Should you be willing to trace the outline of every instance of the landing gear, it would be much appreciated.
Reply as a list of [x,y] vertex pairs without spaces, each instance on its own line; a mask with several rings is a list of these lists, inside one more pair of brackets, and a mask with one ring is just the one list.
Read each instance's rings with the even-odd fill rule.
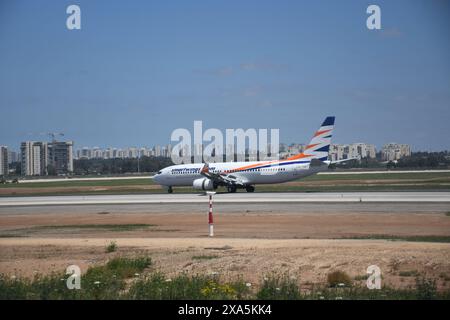
[[167,190],[169,194],[173,193],[173,190],[171,186],[169,186]]
[[254,192],[255,191],[255,187],[253,186],[246,186],[246,191],[249,192]]
[[235,193],[237,189],[236,186],[232,185],[228,185],[230,186],[227,186],[227,191],[230,193]]

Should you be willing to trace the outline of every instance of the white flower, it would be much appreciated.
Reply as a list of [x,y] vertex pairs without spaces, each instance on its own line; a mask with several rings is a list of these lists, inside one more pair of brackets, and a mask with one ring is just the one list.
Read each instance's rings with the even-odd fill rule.
[[336,297],[335,300],[342,300],[343,298],[339,296],[340,297]]
[[169,278],[164,280],[166,281],[164,282],[171,282],[173,280]]
[[95,285],[99,285],[100,283],[100,281],[95,281],[94,283]]
[[280,287],[279,289],[277,286],[276,291],[280,291]]
[[135,273],[134,275],[135,277],[139,277],[139,273]]
[[320,300],[324,300],[325,299],[324,296],[320,296],[319,298]]
[[343,283],[339,283],[338,286],[341,287],[345,287],[345,284]]
[[251,287],[251,283],[246,283],[246,285],[247,287]]

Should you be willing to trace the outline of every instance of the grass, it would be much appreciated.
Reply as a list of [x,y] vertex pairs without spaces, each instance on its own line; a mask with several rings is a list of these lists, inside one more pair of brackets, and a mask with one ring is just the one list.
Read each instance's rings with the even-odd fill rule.
[[419,272],[416,270],[410,270],[408,271],[403,271],[399,272],[399,276],[406,277],[417,277],[419,276]]
[[[428,173],[419,172],[415,173],[394,173],[354,174],[341,174],[337,175],[323,174],[311,176],[301,179],[302,185],[290,185],[282,184],[257,186],[257,192],[306,192],[373,191],[439,190],[446,191],[450,190],[450,173],[446,172],[436,172]],[[131,179],[117,180],[73,181],[69,179],[55,182],[43,182],[10,184],[0,185],[0,190],[4,189],[0,196],[53,195],[82,194],[82,195],[95,194],[130,194],[163,193],[167,191],[162,188],[157,188],[149,190],[141,187],[146,186],[155,185],[152,179],[141,179],[129,178]],[[120,187],[113,190],[76,190],[77,187]],[[174,193],[195,193],[196,191],[189,187],[174,188]],[[24,189],[22,193],[12,190],[8,193],[8,189],[16,189],[18,188]],[[316,185],[317,182],[325,183],[330,182],[328,185]],[[347,184],[340,184],[337,182],[345,180]],[[388,180],[400,180],[393,184]],[[366,182],[370,179],[370,184]],[[55,191],[54,188],[60,188]],[[120,189],[121,186],[126,188]]]
[[107,246],[106,245],[105,252],[108,253],[115,252],[117,249],[117,245],[115,241],[110,242]]
[[[381,290],[370,290],[363,286],[332,287],[328,286],[315,286],[307,291],[302,291],[297,280],[286,273],[281,275],[273,274],[266,278],[259,284],[246,283],[242,278],[232,281],[222,281],[218,275],[188,275],[183,273],[171,278],[160,272],[148,268],[153,264],[151,258],[144,256],[135,258],[119,257],[109,260],[106,264],[90,267],[81,277],[81,290],[68,290],[66,284],[69,275],[62,273],[56,273],[46,276],[37,276],[33,279],[12,278],[0,273],[0,300],[23,299],[123,299],[167,299],[174,300],[189,299],[201,300],[234,299],[257,299],[264,300],[269,299],[286,300],[309,299],[327,300],[344,299],[385,299],[389,300],[408,299],[450,299],[450,291],[437,292],[436,280],[417,277],[415,286],[411,286],[406,289],[398,289],[384,286]],[[342,275],[338,276],[339,281],[343,281]]]
[[[82,224],[80,225],[52,225],[36,226],[28,228],[12,229],[0,231],[0,238],[19,237],[26,237],[32,235],[43,233],[66,232],[74,232],[85,231],[90,232],[94,231],[101,232],[123,232],[141,230],[145,230],[151,227],[155,227],[157,225],[149,224]],[[159,229],[154,231],[160,231]]]
[[446,243],[450,243],[450,236],[421,235],[405,236],[387,235],[380,234],[376,235],[371,235],[357,236],[347,237],[343,239],[352,239],[375,240],[380,240],[399,241],[422,242],[429,242]]
[[100,229],[108,231],[132,231],[138,229],[143,229],[156,226],[152,224],[82,224],[80,225],[59,225],[51,226],[53,225],[45,226],[41,226],[33,227],[33,229],[41,230],[70,229],[93,229],[97,230]]
[[214,255],[199,255],[197,256],[193,256],[192,259],[195,260],[209,260],[218,258],[220,256]]
[[121,186],[144,185],[154,185],[153,181],[150,178],[146,179],[134,179],[132,178],[128,179],[104,180],[72,181],[69,179],[64,179],[60,181],[44,182],[46,181],[38,182],[23,183],[13,184],[0,184],[0,188],[38,188],[52,188],[75,187],[98,187]]
[[297,284],[295,279],[290,278],[288,274],[278,275],[273,274],[264,279],[264,281],[256,295],[256,298],[262,300],[297,300],[301,298],[301,294],[299,286]]
[[450,217],[450,211],[448,211],[447,213],[446,211],[446,216],[449,217]]

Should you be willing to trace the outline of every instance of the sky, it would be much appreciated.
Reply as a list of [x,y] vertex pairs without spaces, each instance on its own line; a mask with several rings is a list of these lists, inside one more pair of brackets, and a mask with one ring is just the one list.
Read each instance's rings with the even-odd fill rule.
[[[47,140],[46,132],[63,132],[65,139],[74,141],[76,149],[86,146],[115,147],[164,145],[170,143],[171,132],[179,127],[193,131],[193,120],[203,120],[203,129],[250,128],[279,128],[281,142],[307,143],[325,116],[336,115],[334,143],[367,142],[379,147],[388,142],[408,143],[414,150],[433,151],[450,149],[450,2],[438,0],[376,1],[267,1],[261,0],[193,1],[69,1],[1,0],[0,5],[0,144],[18,150],[21,140]],[[381,31],[366,28],[367,8],[371,3],[381,7]],[[66,9],[71,3],[81,7],[81,30],[68,30]]]

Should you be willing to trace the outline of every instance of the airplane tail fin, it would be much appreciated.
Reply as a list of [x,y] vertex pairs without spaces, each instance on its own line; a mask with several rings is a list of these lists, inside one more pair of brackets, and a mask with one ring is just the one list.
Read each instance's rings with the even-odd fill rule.
[[333,116],[328,116],[323,122],[321,126],[315,133],[313,137],[303,152],[297,155],[288,158],[288,160],[295,160],[305,158],[303,159],[307,160],[317,159],[321,161],[325,161],[328,159],[328,155],[330,147],[332,135],[334,127],[335,117]]

